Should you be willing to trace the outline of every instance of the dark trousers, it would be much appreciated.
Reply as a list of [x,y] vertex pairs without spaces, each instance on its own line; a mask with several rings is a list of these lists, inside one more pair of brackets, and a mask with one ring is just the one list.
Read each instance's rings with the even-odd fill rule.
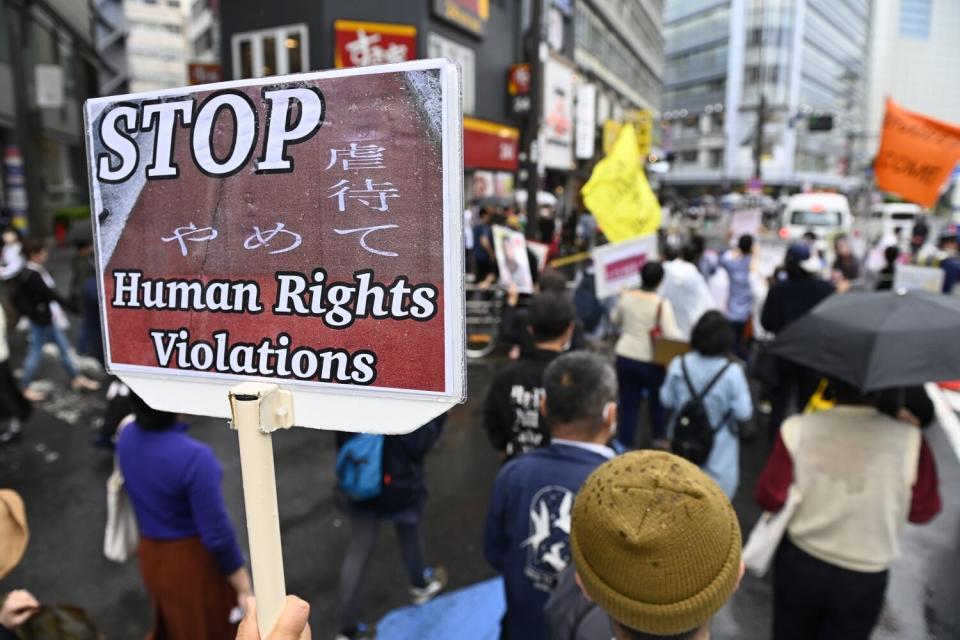
[[728,320],[731,328],[734,334],[734,345],[733,350],[735,355],[740,359],[746,361],[748,357],[747,342],[744,337],[745,329],[748,321],[738,321]]
[[820,376],[812,370],[782,359],[778,359],[778,382],[771,392],[771,412],[769,418],[769,426],[771,447],[775,441],[781,425],[784,420],[795,412],[803,411],[812,396],[816,392]]
[[664,380],[665,372],[663,367],[649,362],[643,362],[617,355],[616,364],[619,390],[618,425],[617,439],[627,448],[634,448],[640,408],[643,396],[647,395],[654,440],[666,438],[666,429],[664,411],[659,398],[659,390]]
[[[363,513],[358,510],[350,513],[350,539],[348,549],[343,561],[340,578],[341,616],[341,629],[350,630],[356,627],[359,621],[360,607],[360,589],[365,569],[374,549],[380,526],[381,518],[373,514]],[[422,588],[426,586],[425,571],[418,521],[394,520],[394,523],[404,561],[412,587]]]
[[775,556],[773,640],[868,640],[880,616],[888,579],[888,571],[869,573],[850,571],[821,561],[800,550],[785,537]]

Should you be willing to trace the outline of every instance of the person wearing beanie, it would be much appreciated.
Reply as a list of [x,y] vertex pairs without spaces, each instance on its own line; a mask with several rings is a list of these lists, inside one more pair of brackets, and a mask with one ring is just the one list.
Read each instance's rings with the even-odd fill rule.
[[[587,478],[575,501],[572,512],[570,542],[574,571],[564,578],[573,579],[582,592],[566,602],[559,601],[562,585],[546,607],[554,639],[611,638],[597,622],[601,611],[605,614],[616,640],[708,640],[710,621],[734,593],[744,570],[741,560],[741,534],[736,513],[720,487],[694,464],[668,452],[648,450],[626,453],[602,465]],[[583,621],[590,621],[594,635],[582,634]],[[586,600],[595,604],[593,611],[583,605]]]
[[607,360],[595,354],[575,352],[557,357],[546,369],[543,383],[545,394],[542,406],[551,435],[551,444],[511,460],[499,471],[493,490],[484,533],[484,553],[487,560],[504,578],[506,612],[501,624],[501,638],[513,640],[546,640],[549,636],[542,608],[556,584],[557,575],[570,564],[569,536],[574,496],[591,471],[615,455],[607,445],[616,429],[616,375]]

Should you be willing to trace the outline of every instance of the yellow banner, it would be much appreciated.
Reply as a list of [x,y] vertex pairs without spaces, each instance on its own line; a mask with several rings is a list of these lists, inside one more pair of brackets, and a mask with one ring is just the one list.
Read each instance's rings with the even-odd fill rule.
[[594,216],[607,239],[611,242],[618,242],[657,232],[661,222],[661,208],[647,180],[641,164],[641,158],[633,125],[628,124],[622,127],[611,152],[596,165],[590,178],[581,191],[584,203]]

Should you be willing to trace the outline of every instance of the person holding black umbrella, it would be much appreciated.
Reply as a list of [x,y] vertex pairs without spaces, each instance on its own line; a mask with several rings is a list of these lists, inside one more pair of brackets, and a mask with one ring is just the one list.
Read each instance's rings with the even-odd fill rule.
[[788,524],[774,561],[774,599],[773,640],[868,640],[882,610],[890,565],[899,554],[898,536],[905,522],[928,523],[942,508],[933,456],[917,427],[883,414],[874,407],[875,398],[839,379],[829,381],[838,405],[831,409],[786,420],[755,489],[755,500],[766,511],[776,512],[783,508],[792,484],[802,497]]
[[[764,329],[774,334],[779,334],[794,322],[805,315],[835,291],[834,286],[816,276],[822,266],[818,257],[812,255],[810,247],[804,243],[795,243],[788,248],[784,265],[786,279],[776,283],[771,287],[761,313],[761,324]],[[772,405],[769,420],[770,433],[774,435],[790,409],[791,398],[796,398],[797,407],[803,409],[816,389],[819,377],[808,368],[780,360],[777,367],[777,379],[771,394]]]

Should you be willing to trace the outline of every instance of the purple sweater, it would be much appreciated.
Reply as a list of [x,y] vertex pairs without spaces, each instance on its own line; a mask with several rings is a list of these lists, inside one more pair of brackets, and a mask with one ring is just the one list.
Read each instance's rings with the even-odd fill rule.
[[117,444],[116,454],[137,519],[141,537],[157,540],[175,540],[199,535],[203,544],[215,557],[222,572],[228,576],[246,563],[239,548],[223,499],[220,486],[222,470],[210,447],[186,436],[187,425],[179,423],[169,430],[146,430],[134,422],[123,430]]

